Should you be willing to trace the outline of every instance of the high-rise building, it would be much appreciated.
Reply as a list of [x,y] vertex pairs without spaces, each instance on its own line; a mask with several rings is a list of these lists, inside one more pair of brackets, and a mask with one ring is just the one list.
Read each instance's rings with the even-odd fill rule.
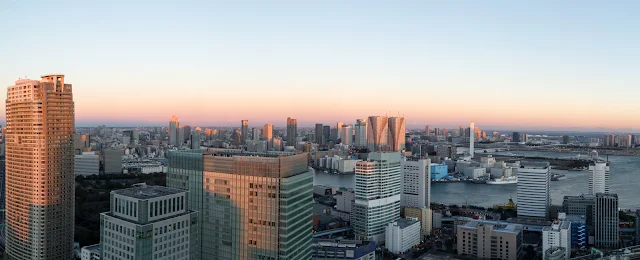
[[430,159],[420,159],[418,160],[406,158],[402,162],[401,166],[402,182],[401,206],[417,208],[430,207],[430,182],[431,178],[430,165]]
[[429,125],[426,125],[425,130],[425,134],[426,136],[430,136],[431,134],[431,130]]
[[472,130],[475,129],[474,124],[474,122],[471,122],[470,125],[469,129],[470,129],[469,141],[470,149],[469,151],[471,158],[474,158],[475,154],[474,146],[475,144],[475,132],[470,130]]
[[503,224],[491,222],[471,221],[465,224],[457,226],[457,250],[459,255],[467,255],[479,259],[492,259],[515,260],[520,256],[523,248],[523,229],[522,225],[514,224]]
[[517,198],[518,198],[517,209],[518,218],[534,218],[546,220],[548,218],[550,202],[550,193],[549,189],[550,185],[550,171],[551,167],[548,162],[531,162],[523,161],[518,171]]
[[287,120],[287,132],[286,130],[287,137],[286,142],[287,140],[287,146],[295,146],[295,145],[297,141],[297,119],[292,118],[288,117]]
[[631,135],[619,135],[618,138],[618,147],[621,147],[626,148],[631,147],[632,144]]
[[0,209],[6,209],[6,183],[5,160],[6,160],[4,155],[0,155]]
[[263,128],[263,132],[262,133],[263,139],[269,143],[273,137],[273,125],[271,124],[265,124]]
[[562,143],[565,144],[569,144],[570,142],[570,137],[568,135],[564,135],[562,138]]
[[468,137],[468,135],[465,135],[465,127],[461,125],[459,127],[459,136],[462,137]]
[[191,135],[191,149],[200,149],[201,142],[202,130],[200,127],[196,127],[194,132]]
[[615,145],[615,136],[612,134],[608,134],[603,137],[603,146],[608,147],[614,147]]
[[388,151],[388,137],[389,133],[388,126],[388,118],[385,116],[370,116],[368,121],[367,138],[369,149],[370,152],[383,151]]
[[355,174],[356,172],[355,199],[352,210],[352,225],[357,239],[381,242],[385,240],[385,229],[388,223],[392,223],[400,218],[401,183],[402,183],[401,162],[401,154],[398,152],[371,152],[367,161],[360,161],[356,163]]
[[317,123],[315,126],[315,133],[314,131],[315,138],[315,142],[320,145],[324,144],[325,142],[323,132],[323,124],[321,124]]
[[595,195],[597,193],[610,193],[609,186],[609,182],[610,178],[608,162],[599,161],[593,163],[588,167],[591,172],[589,179],[589,194]]
[[167,175],[167,186],[187,190],[189,208],[200,213],[200,233],[201,259],[284,259],[289,260],[310,259],[312,232],[312,174],[308,169],[308,154],[280,153],[276,152],[254,153],[238,150],[213,149],[205,152],[192,150],[169,152],[169,167]]
[[324,125],[323,128],[323,138],[325,142],[325,144],[328,144],[330,140],[331,134],[331,130],[330,126],[326,125]]
[[185,140],[185,127],[181,125],[178,125],[177,132],[176,145],[174,145],[179,147],[183,145]]
[[247,139],[249,139],[248,130],[248,120],[241,120],[241,143],[244,144],[245,144]]
[[65,75],[44,75],[40,80],[21,79],[16,81],[14,86],[8,86],[6,104],[6,220],[5,239],[6,255],[13,259],[73,259],[75,197],[74,154],[74,104],[71,84],[65,84]]
[[[551,226],[543,227],[543,235],[542,239],[543,245],[543,252],[553,248],[561,248],[564,254],[562,258],[568,260],[571,254],[571,223],[566,221],[554,221]],[[543,260],[547,260],[547,256],[543,254]]]
[[579,196],[564,196],[563,201],[563,210],[567,215],[574,216],[585,216],[585,224],[588,226],[594,226],[595,199],[595,195],[584,194]]
[[178,138],[179,123],[178,118],[177,116],[173,115],[170,120],[169,125],[168,131],[169,141],[169,145],[178,146],[179,143]]
[[440,134],[440,129],[438,128],[434,128],[434,135],[436,136],[440,136],[441,132]]
[[514,142],[519,143],[521,142],[520,133],[518,132],[513,132],[512,134],[511,141]]
[[334,129],[336,129],[335,133],[336,131],[336,136],[334,137],[334,141],[336,141],[341,138],[342,132],[342,128],[344,124],[343,122],[337,122],[336,124],[336,128]]
[[169,188],[161,186],[149,186],[143,184],[132,188],[112,191],[110,195],[111,211],[100,214],[100,259],[109,260],[132,259],[190,259],[195,260],[199,259],[199,242],[198,213],[189,209],[186,192],[182,190]]
[[388,117],[389,131],[389,146],[391,151],[401,151],[405,149],[405,140],[406,130],[405,121],[404,117]]
[[527,133],[523,134],[522,135],[522,140],[524,143],[528,143],[529,141],[529,134],[525,134]]
[[354,145],[359,148],[366,148],[367,146],[367,120],[365,119],[358,119],[356,120],[355,129],[355,136]]
[[181,125],[182,129],[182,135],[181,144],[182,144],[189,140],[191,136],[192,130],[190,125],[185,125],[183,128]]
[[341,138],[341,143],[346,145],[350,145],[352,144],[353,134],[353,130],[351,126],[352,125],[343,125],[341,129],[340,140]]
[[611,194],[597,193],[595,199],[594,226],[595,224],[595,246],[598,248],[615,249],[619,248],[619,217],[618,198],[617,194]]

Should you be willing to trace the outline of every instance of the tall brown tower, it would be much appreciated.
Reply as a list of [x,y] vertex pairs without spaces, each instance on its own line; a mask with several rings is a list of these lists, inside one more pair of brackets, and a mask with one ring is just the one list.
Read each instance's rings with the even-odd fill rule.
[[10,258],[21,259],[71,259],[73,255],[74,227],[74,106],[71,84],[65,84],[64,75],[43,75],[41,80],[21,79],[15,82],[15,86],[8,87],[6,105],[6,253]]

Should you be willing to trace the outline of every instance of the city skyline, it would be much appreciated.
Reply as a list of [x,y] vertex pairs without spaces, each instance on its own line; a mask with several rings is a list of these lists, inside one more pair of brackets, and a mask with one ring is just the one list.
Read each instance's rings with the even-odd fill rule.
[[[26,76],[35,80],[43,73],[62,73],[75,83],[77,126],[105,124],[117,126],[165,125],[168,116],[175,114],[191,125],[237,125],[237,120],[246,119],[259,125],[269,122],[280,126],[286,117],[298,118],[300,126],[311,126],[315,123],[349,122],[372,115],[403,115],[408,127],[430,124],[454,126],[474,121],[486,128],[514,129],[565,129],[580,127],[586,130],[631,128],[640,129],[640,122],[630,120],[637,117],[638,106],[634,101],[639,94],[634,86],[640,83],[635,74],[640,54],[635,47],[640,43],[639,24],[632,11],[640,4],[630,1],[616,5],[586,0],[579,5],[555,2],[482,4],[470,2],[466,4],[409,2],[403,5],[379,2],[333,2],[322,4],[283,2],[268,4],[255,2],[233,3],[151,4],[143,2],[82,3],[62,1],[50,5],[19,2],[10,6],[0,6],[3,16],[0,20],[0,55],[13,62],[0,64],[0,81],[5,87]],[[610,102],[601,94],[605,91],[628,94],[615,96],[615,102]],[[302,101],[305,97],[314,97],[315,103]],[[233,104],[240,101],[254,105],[238,106]],[[287,99],[292,93],[301,99]],[[201,116],[201,111],[208,111],[206,118]],[[37,41],[44,37],[53,41]]]

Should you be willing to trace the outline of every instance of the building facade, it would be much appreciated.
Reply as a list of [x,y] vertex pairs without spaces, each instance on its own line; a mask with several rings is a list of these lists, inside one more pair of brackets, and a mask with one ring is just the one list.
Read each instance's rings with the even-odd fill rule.
[[199,251],[198,218],[198,213],[188,209],[188,204],[186,192],[182,190],[169,188],[162,186],[149,186],[143,184],[136,187],[120,190],[112,191],[110,195],[110,212],[100,213],[100,259],[105,260],[136,259],[144,260],[163,259],[190,259],[195,260],[200,259]]
[[367,146],[367,120],[365,119],[357,119],[354,128],[355,132],[354,141],[354,146],[360,148],[366,148]]
[[196,127],[194,131],[191,135],[190,140],[191,149],[200,149],[201,142],[202,130],[200,127]]
[[372,240],[378,242],[384,241],[385,237],[385,231],[387,224],[395,221],[400,218],[401,182],[402,184],[401,163],[401,154],[398,152],[371,152],[367,161],[361,161],[356,163],[355,199],[352,211],[352,225],[357,239],[364,240]]
[[522,225],[513,224],[505,224],[487,223],[479,221],[471,221],[457,227],[457,250],[459,255],[466,255],[482,259],[495,259],[516,260],[522,251],[523,245]]
[[376,249],[376,243],[372,241],[346,240],[320,239],[313,240],[312,249],[312,260],[374,260],[376,259],[375,251]]
[[608,162],[594,162],[589,167],[590,172],[591,170],[591,174],[589,177],[589,194],[595,195],[597,193],[609,193],[610,172]]
[[81,175],[86,176],[99,174],[99,165],[100,167],[99,156],[93,152],[84,152],[80,155],[75,155],[74,159],[75,167],[74,171],[75,175]]
[[368,120],[367,137],[368,147],[370,152],[383,151],[389,151],[388,142],[388,137],[389,133],[388,126],[388,118],[385,116],[370,116]]
[[96,244],[94,245],[86,246],[81,248],[81,260],[100,260],[100,244]]
[[169,141],[169,145],[177,146],[179,144],[178,139],[179,122],[177,116],[173,115],[170,120],[169,125],[168,131]]
[[578,196],[565,196],[563,200],[563,210],[567,215],[574,216],[584,216],[586,225],[593,227],[594,223],[595,201],[595,195],[585,194]]
[[353,135],[353,130],[351,125],[343,125],[341,129],[340,140],[341,138],[341,143],[345,145],[352,145]]
[[518,218],[528,218],[547,219],[549,214],[550,198],[549,186],[550,184],[550,175],[551,165],[547,162],[529,162],[523,161],[518,171],[517,198],[518,198],[517,209]]
[[385,247],[391,252],[395,254],[401,254],[406,252],[414,246],[420,243],[422,238],[421,233],[421,226],[419,221],[415,218],[411,218],[407,219],[400,219],[387,225],[385,235]]
[[66,84],[64,75],[47,75],[38,80],[20,79],[12,86],[8,87],[6,103],[6,126],[5,130],[6,146],[6,217],[5,225],[6,255],[16,259],[71,259],[73,255],[75,199],[74,152],[74,134],[75,128],[73,92],[71,84]]
[[265,153],[251,153],[238,150],[211,149],[207,151],[170,151],[169,156],[169,168],[167,176],[167,186],[189,191],[188,200],[191,209],[201,212],[201,259],[277,259],[290,260],[311,258],[312,202],[312,174],[308,169],[308,155],[304,153],[300,154],[271,152]]
[[[562,259],[569,260],[571,253],[571,223],[566,221],[555,221],[552,225],[543,228],[543,235],[542,239],[543,247],[543,253],[552,248],[562,248],[564,255]],[[543,254],[543,260],[548,260],[546,254]]]
[[105,149],[103,151],[104,169],[104,173],[107,174],[117,174],[122,173],[122,166],[123,168],[122,160],[122,156],[124,152],[122,149]]
[[244,144],[245,144],[247,139],[249,139],[248,130],[248,120],[241,120],[241,143]]
[[315,129],[314,133],[315,139],[315,143],[321,145],[325,144],[325,138],[323,132],[323,124],[321,124],[317,123],[316,125],[315,123]]
[[430,207],[430,181],[431,177],[430,164],[430,159],[423,159],[415,160],[405,158],[401,163],[402,182],[401,206],[417,208]]
[[290,118],[287,118],[287,129],[286,134],[287,132],[287,137],[286,142],[287,140],[287,146],[295,146],[297,138],[297,119],[292,118],[288,117]]
[[405,140],[406,130],[405,121],[404,117],[389,117],[388,120],[389,128],[388,126],[389,132],[389,146],[391,151],[403,151],[405,148]]
[[594,226],[595,224],[595,245],[597,248],[614,249],[618,249],[620,244],[619,241],[619,217],[618,198],[617,194],[611,194],[597,193],[595,199]]

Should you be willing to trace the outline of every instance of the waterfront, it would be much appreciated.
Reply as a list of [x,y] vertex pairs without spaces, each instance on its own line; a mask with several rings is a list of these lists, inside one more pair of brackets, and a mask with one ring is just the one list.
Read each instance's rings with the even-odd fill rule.
[[[465,182],[451,182],[447,183],[431,183],[431,201],[446,204],[456,204],[463,205],[467,200],[469,205],[473,205],[485,207],[490,207],[496,204],[505,204],[510,196],[517,202],[517,185],[494,185],[476,184]],[[611,181],[610,186],[611,192],[618,194],[621,208],[633,209],[640,208],[640,190],[640,157],[630,156],[608,156],[611,163]],[[558,181],[551,181],[551,192],[552,204],[561,206],[564,195],[579,195],[588,191],[589,171],[571,171],[553,170],[553,172],[567,175]],[[319,172],[314,175],[314,185],[325,185],[335,187],[347,187],[352,188],[354,184],[354,175],[336,175]],[[564,153],[533,151],[509,151],[494,153],[499,154],[514,153],[519,156],[525,156],[555,158],[570,158],[578,153]],[[484,155],[477,154],[476,157]]]

